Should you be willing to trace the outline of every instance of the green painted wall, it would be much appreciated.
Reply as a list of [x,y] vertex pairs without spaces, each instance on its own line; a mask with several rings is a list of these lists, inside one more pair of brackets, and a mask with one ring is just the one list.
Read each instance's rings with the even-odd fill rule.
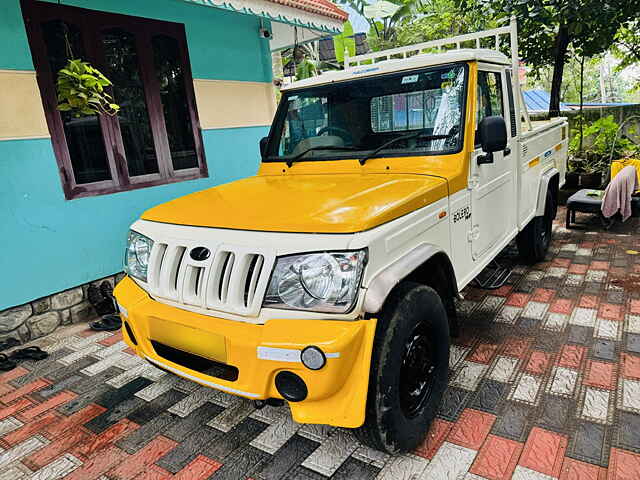
[[[3,281],[0,290],[0,311],[122,270],[124,242],[129,225],[145,210],[152,206],[189,193],[254,174],[259,166],[259,139],[268,133],[268,127],[206,130],[202,132],[210,178],[202,179],[95,197],[65,200],[50,139],[0,141],[0,227],[2,252],[0,265]],[[258,37],[259,21],[253,17],[186,3],[178,0],[63,0],[62,4],[68,4],[185,23],[194,77],[231,80],[266,81],[271,80],[271,64],[266,42]],[[0,69],[33,69],[18,0],[0,0]]]
[[32,140],[0,141],[0,223],[2,233],[0,263],[3,280],[0,292],[0,310],[121,271],[127,229],[147,208],[188,193],[255,174],[259,165],[259,139],[268,134],[268,127],[209,130],[202,132],[210,174],[208,178],[107,195],[69,200],[64,198],[50,139]]
[[[259,37],[260,20],[255,17],[186,2],[182,0],[62,0],[62,4],[98,10],[177,22],[185,24],[194,78],[254,81],[271,81],[272,74],[268,41]],[[20,8],[19,0],[0,0],[0,69],[34,70]]]

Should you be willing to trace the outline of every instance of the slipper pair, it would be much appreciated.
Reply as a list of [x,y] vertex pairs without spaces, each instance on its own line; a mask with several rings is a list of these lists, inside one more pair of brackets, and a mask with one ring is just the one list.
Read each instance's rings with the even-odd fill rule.
[[121,317],[117,314],[109,314],[111,315],[106,315],[100,320],[92,322],[90,326],[92,330],[101,331],[115,331],[120,329],[122,325]]
[[20,344],[20,343],[17,339],[10,337],[0,341],[0,351],[2,351],[11,348]]
[[28,347],[16,350],[9,356],[5,354],[0,354],[0,370],[7,371],[16,367],[17,363],[23,360],[35,360],[37,361],[42,360],[48,357],[48,353],[36,346]]

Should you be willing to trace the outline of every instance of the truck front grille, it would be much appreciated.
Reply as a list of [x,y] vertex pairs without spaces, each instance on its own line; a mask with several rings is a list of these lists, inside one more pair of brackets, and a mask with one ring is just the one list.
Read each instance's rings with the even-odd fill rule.
[[158,241],[154,243],[149,263],[148,284],[151,294],[171,301],[206,309],[246,315],[257,315],[266,289],[274,259],[273,255],[241,247],[222,245],[208,249],[213,253],[206,260],[200,261],[193,260],[190,255],[191,250],[200,246],[181,245]]

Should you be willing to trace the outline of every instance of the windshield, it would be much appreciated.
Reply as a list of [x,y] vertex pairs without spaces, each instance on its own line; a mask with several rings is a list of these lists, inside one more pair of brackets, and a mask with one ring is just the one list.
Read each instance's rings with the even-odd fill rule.
[[[362,157],[390,142],[391,143],[374,156],[399,156],[445,154],[458,152],[462,146],[466,69],[465,65],[450,65],[397,73],[285,92],[271,134],[266,161],[319,160]],[[425,134],[413,136],[407,135],[413,131]]]

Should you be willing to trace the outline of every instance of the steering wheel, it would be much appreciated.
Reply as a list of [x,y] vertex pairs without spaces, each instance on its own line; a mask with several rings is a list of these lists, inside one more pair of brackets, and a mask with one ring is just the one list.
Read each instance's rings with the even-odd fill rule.
[[347,130],[343,128],[334,126],[325,126],[320,129],[315,135],[320,136],[326,133],[333,132],[343,140],[347,143],[350,143],[352,139],[352,133]]

